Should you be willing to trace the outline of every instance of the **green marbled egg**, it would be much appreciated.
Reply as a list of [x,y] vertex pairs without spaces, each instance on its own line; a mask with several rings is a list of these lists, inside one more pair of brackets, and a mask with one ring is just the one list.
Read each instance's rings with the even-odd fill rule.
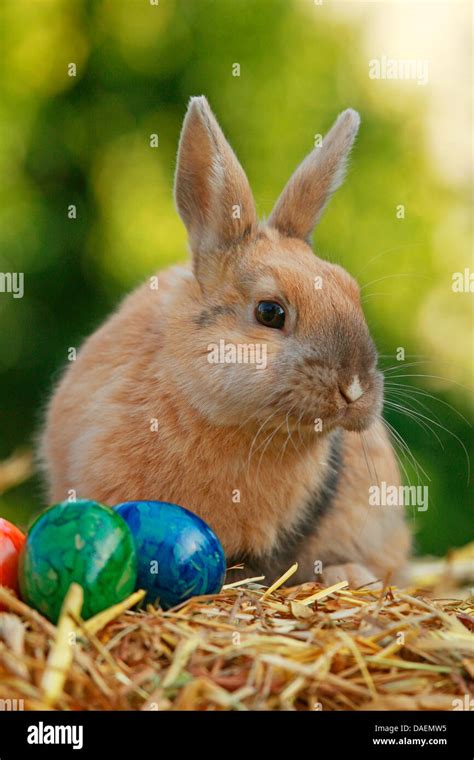
[[137,561],[132,534],[124,520],[110,508],[88,500],[78,500],[74,502],[65,501],[49,508],[36,519],[29,530],[19,561],[19,573],[20,589],[23,600],[54,622],[58,619],[61,605],[72,581],[81,585],[84,591],[84,603],[81,617],[85,619],[123,600],[134,591],[137,577]]

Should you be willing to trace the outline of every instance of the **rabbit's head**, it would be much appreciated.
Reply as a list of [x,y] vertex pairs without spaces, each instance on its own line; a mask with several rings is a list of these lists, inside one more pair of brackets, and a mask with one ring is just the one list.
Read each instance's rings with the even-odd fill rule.
[[[311,233],[331,195],[343,180],[346,161],[359,126],[359,115],[350,109],[342,113],[320,146],[314,149],[294,172],[266,224],[259,224],[247,177],[222,132],[204,97],[192,98],[181,134],[175,185],[176,205],[188,232],[193,261],[193,295],[183,304],[187,314],[179,314],[179,302],[174,309],[174,332],[182,330],[175,368],[177,381],[195,406],[216,425],[263,425],[306,431],[321,429],[326,432],[338,425],[350,430],[364,430],[381,411],[383,379],[376,368],[377,355],[361,307],[357,282],[342,268],[316,257],[309,244]],[[188,320],[192,330],[182,329],[182,319]]]

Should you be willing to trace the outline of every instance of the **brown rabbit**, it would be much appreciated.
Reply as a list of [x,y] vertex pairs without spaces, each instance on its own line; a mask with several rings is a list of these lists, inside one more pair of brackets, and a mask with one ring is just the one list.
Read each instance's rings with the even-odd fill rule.
[[246,573],[262,573],[270,582],[297,560],[300,569],[291,582],[321,579],[328,584],[344,578],[356,586],[401,573],[411,545],[402,507],[370,507],[369,490],[376,478],[391,484],[400,482],[395,456],[380,420],[383,398],[383,380],[376,368],[377,356],[360,304],[358,285],[345,270],[316,257],[307,242],[331,194],[343,181],[346,161],[359,126],[359,114],[349,109],[341,114],[321,145],[310,153],[290,179],[266,224],[259,225],[248,180],[203,96],[191,99],[181,134],[175,184],[176,205],[189,234],[193,266],[176,266],[166,271],[139,287],[83,346],[58,385],[49,407],[41,449],[52,501],[64,500],[71,493],[110,504],[133,499],[173,501],[199,514],[218,534],[230,564],[244,562]]

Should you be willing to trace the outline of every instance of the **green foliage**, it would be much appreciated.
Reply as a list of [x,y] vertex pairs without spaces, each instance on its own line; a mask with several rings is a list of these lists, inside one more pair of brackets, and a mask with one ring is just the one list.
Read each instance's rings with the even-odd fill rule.
[[[469,234],[463,181],[446,175],[427,137],[432,115],[429,90],[412,83],[370,80],[365,32],[373,4],[342,12],[304,0],[162,0],[157,7],[144,0],[8,0],[2,4],[0,23],[4,29],[3,88],[0,110],[0,271],[25,272],[25,296],[22,300],[0,293],[0,430],[0,458],[8,457],[17,446],[32,444],[40,425],[42,408],[70,347],[78,345],[134,285],[157,269],[187,256],[185,232],[173,206],[172,191],[175,153],[188,97],[205,93],[248,174],[260,213],[265,216],[294,168],[345,107],[359,109],[363,123],[346,184],[331,203],[317,231],[314,246],[319,255],[343,264],[363,284],[367,317],[386,367],[396,365],[395,350],[402,345],[409,361],[422,361],[399,375],[436,375],[444,378],[405,377],[398,382],[435,394],[406,402],[451,431],[467,446],[472,437],[468,423],[444,404],[450,404],[469,419],[471,396],[462,386],[471,382],[469,335],[472,317],[470,295],[452,293],[451,274],[468,266]],[[472,516],[469,512],[466,459],[460,443],[437,426],[440,443],[429,429],[390,409],[387,414],[431,479],[429,511],[414,514],[420,550],[442,552],[472,537]],[[22,523],[43,505],[39,478],[5,494],[0,505],[4,515]],[[77,220],[68,219],[68,205],[77,205]],[[159,135],[159,148],[149,147],[152,133]],[[77,77],[67,75],[71,61],[77,65]],[[240,63],[240,77],[232,76],[232,64]],[[396,208],[405,206],[405,219],[397,218]],[[409,477],[416,483],[416,474],[406,461]]]

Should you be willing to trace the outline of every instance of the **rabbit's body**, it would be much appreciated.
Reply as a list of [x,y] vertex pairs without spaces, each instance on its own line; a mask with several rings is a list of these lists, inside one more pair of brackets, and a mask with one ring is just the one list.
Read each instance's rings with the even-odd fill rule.
[[[263,573],[271,581],[298,560],[299,572],[292,580],[314,580],[315,563],[321,562],[326,581],[347,577],[355,583],[402,571],[410,543],[401,508],[369,506],[369,487],[376,482],[398,483],[398,468],[381,420],[381,379],[375,368],[376,355],[362,315],[356,284],[343,270],[315,257],[296,231],[285,230],[287,206],[280,201],[273,226],[261,227],[256,223],[244,181],[204,101],[196,99],[183,131],[177,181],[177,203],[188,229],[195,258],[193,267],[175,267],[160,274],[157,289],[145,283],[126,299],[117,312],[84,344],[57,388],[49,408],[41,449],[54,502],[73,493],[109,504],[135,499],[177,502],[200,515],[218,534],[230,562],[244,562],[246,572]],[[206,130],[212,132],[211,150],[217,151],[242,211],[234,240],[226,241],[227,252],[217,254],[216,230],[206,230],[207,244],[203,245],[203,213],[193,213],[191,158],[199,164],[200,205],[209,209],[205,183]],[[268,365],[209,363],[209,349],[223,340],[229,344],[266,345]],[[254,318],[254,304],[277,302],[284,302],[286,321],[282,329],[271,329]],[[228,238],[227,219],[222,219],[219,235]],[[219,189],[220,203],[226,204],[225,188]],[[324,283],[319,293],[313,286],[318,277]],[[188,130],[193,130],[193,145],[187,143]],[[180,188],[180,172],[187,178]]]

